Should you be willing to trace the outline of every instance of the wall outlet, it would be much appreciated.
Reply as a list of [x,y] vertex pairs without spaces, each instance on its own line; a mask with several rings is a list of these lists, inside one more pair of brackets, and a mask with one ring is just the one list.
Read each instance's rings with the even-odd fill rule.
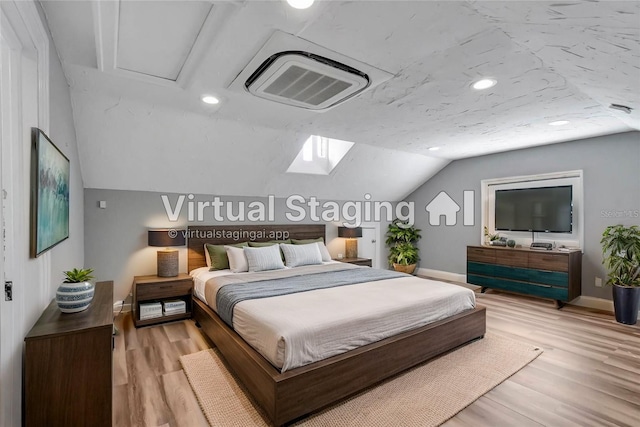
[[602,279],[599,277],[595,277],[595,287],[600,287],[604,286],[602,284]]

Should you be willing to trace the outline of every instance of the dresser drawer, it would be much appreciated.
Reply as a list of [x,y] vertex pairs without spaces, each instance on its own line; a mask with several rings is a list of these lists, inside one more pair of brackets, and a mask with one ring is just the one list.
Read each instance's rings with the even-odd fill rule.
[[476,274],[488,276],[493,276],[494,274],[495,266],[492,264],[487,264],[475,262],[467,262],[467,274]]
[[569,254],[559,254],[555,253],[551,254],[541,253],[528,253],[528,267],[532,269],[555,271],[568,272],[569,260]]
[[521,281],[528,281],[529,277],[530,269],[513,267],[497,265],[495,267],[494,275],[499,278]]
[[496,258],[495,249],[487,248],[471,247],[467,247],[467,260],[470,261],[490,263],[492,264],[495,263]]
[[496,250],[496,264],[515,267],[521,267],[528,268],[528,257],[526,252],[516,251],[518,250],[503,249],[505,250]]
[[159,298],[165,298],[175,296],[179,296],[191,293],[193,283],[191,279],[186,280],[185,279],[167,282],[149,283],[138,283],[136,288],[138,300],[149,300]]
[[529,281],[534,283],[550,285],[564,287],[568,287],[568,273],[562,272],[551,271],[535,270],[529,270]]

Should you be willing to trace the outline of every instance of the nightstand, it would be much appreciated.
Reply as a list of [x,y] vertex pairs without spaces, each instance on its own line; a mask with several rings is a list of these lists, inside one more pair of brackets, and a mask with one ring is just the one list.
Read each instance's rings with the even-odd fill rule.
[[365,266],[372,267],[372,260],[367,258],[343,258],[341,259],[335,259],[335,261],[339,261],[341,262],[348,263],[361,266]]
[[[171,321],[190,318],[192,305],[193,282],[192,278],[186,274],[181,274],[175,277],[159,277],[155,275],[141,276],[135,276],[133,283],[133,300],[132,305],[134,326],[138,327],[156,324]],[[162,302],[167,300],[181,300],[185,302],[186,312],[177,314],[165,315],[149,319],[140,320],[140,304]]]

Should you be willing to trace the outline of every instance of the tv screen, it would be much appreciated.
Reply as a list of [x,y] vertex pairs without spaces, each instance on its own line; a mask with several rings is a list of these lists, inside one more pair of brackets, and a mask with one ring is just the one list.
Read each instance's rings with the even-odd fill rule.
[[503,231],[519,231],[565,233],[572,233],[572,185],[563,186],[502,190],[495,190],[495,229]]

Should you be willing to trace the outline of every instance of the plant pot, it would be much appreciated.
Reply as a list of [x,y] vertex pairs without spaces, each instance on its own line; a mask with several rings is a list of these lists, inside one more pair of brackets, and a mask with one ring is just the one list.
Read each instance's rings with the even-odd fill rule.
[[94,296],[95,289],[95,285],[89,282],[82,282],[78,283],[62,283],[58,288],[56,294],[56,301],[60,310],[64,313],[74,313],[86,310],[90,305]]
[[395,271],[401,272],[409,274],[413,274],[417,264],[405,265],[393,263],[393,267]]
[[634,325],[637,323],[638,313],[640,302],[640,287],[628,287],[616,285],[613,285],[612,289],[615,315],[616,321],[623,324]]

